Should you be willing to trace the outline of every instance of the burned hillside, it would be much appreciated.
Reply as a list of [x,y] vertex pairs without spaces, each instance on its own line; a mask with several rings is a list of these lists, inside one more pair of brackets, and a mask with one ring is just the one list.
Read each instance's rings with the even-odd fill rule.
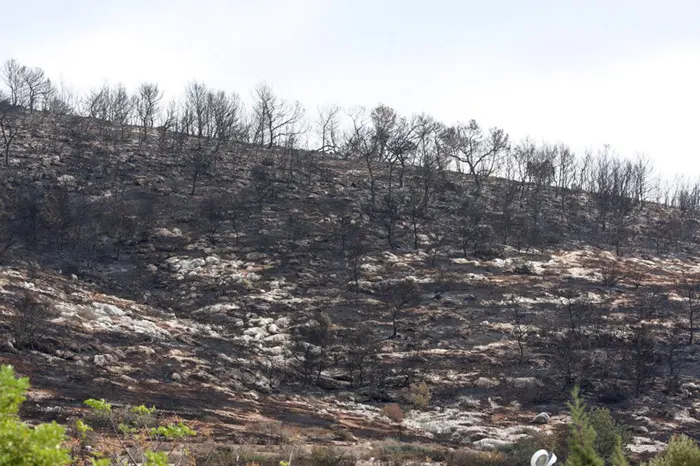
[[[657,450],[673,431],[696,434],[698,377],[696,322],[700,287],[697,247],[698,188],[680,185],[666,191],[658,189],[644,160],[623,160],[606,151],[578,159],[563,145],[512,144],[502,130],[484,130],[475,122],[447,127],[427,117],[402,118],[385,105],[354,117],[344,133],[330,116],[321,127],[322,150],[301,149],[296,106],[283,107],[273,94],[260,93],[249,122],[227,96],[192,87],[185,110],[164,110],[158,127],[144,105],[139,118],[123,113],[128,97],[118,91],[90,96],[87,115],[65,114],[59,108],[4,104],[0,109],[5,155],[1,191],[0,358],[33,380],[31,417],[69,419],[87,397],[119,398],[114,403],[149,403],[209,427],[217,443],[281,443],[296,435],[306,443],[351,445],[396,436],[392,422],[380,411],[388,403],[400,403],[406,411],[404,438],[453,447],[497,449],[540,430],[547,433],[566,420],[565,400],[577,384],[592,404],[615,407],[615,415],[633,428],[629,448],[638,455]],[[532,419],[546,411],[548,423],[533,425]]]

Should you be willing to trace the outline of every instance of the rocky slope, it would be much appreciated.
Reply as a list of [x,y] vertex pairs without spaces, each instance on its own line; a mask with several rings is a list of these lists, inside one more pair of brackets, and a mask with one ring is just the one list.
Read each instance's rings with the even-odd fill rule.
[[[244,145],[232,145],[191,196],[188,160],[128,138],[107,148],[100,139],[74,135],[77,120],[60,120],[59,143],[49,151],[47,129],[24,134],[3,180],[4,199],[18,199],[29,188],[45,194],[38,209],[52,205],[47,193],[66,193],[76,226],[84,201],[88,214],[136,220],[134,227],[108,223],[97,233],[90,254],[84,251],[87,235],[61,248],[47,239],[13,243],[0,270],[0,322],[3,332],[0,363],[10,363],[30,378],[34,386],[26,415],[38,419],[71,419],[87,397],[103,397],[118,403],[147,403],[195,422],[218,444],[292,443],[345,445],[370,450],[369,441],[397,436],[393,423],[380,411],[388,401],[405,405],[404,440],[437,444],[452,448],[497,449],[535,431],[547,432],[567,420],[564,402],[572,383],[582,383],[589,402],[605,404],[635,431],[629,450],[639,454],[657,451],[672,432],[697,433],[700,384],[695,344],[679,344],[690,336],[689,310],[695,305],[695,291],[681,285],[698,272],[696,249],[691,245],[672,254],[659,255],[645,246],[644,233],[622,258],[597,243],[584,196],[576,218],[561,226],[560,240],[526,248],[489,240],[489,254],[466,254],[452,239],[465,177],[452,172],[417,234],[406,215],[396,222],[397,245],[393,249],[386,240],[385,217],[367,216],[368,182],[361,164],[299,152],[263,151]],[[355,222],[368,232],[353,274],[345,244]],[[414,284],[411,305],[398,306],[383,285],[407,281]],[[651,203],[640,209],[638,227],[645,232],[664,209]],[[432,396],[426,407],[411,402],[411,388],[424,381]],[[501,180],[489,180],[490,216],[495,218]],[[241,200],[242,204],[219,206],[224,215],[209,214],[212,200]],[[271,167],[269,184],[256,178],[254,167]],[[323,339],[312,329],[328,324]],[[545,200],[556,216],[557,202]],[[294,174],[284,171],[294,161]]]

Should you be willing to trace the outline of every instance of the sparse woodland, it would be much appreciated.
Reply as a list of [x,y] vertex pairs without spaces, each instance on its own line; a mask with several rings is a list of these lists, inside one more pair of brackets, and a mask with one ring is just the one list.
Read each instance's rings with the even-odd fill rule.
[[[471,451],[509,451],[533,439],[553,438],[570,421],[566,401],[576,385],[590,406],[609,407],[615,420],[629,427],[622,449],[635,462],[662,450],[672,434],[700,435],[700,372],[696,329],[700,314],[699,250],[700,183],[659,180],[647,158],[625,159],[606,146],[594,153],[574,154],[566,145],[511,140],[503,128],[483,128],[475,121],[446,125],[427,115],[402,116],[381,103],[372,109],[322,108],[315,115],[261,83],[250,100],[192,81],[179,99],[167,100],[154,82],[133,89],[106,85],[80,96],[48,79],[42,70],[9,60],[3,64],[0,100],[0,330],[0,360],[32,380],[26,418],[71,424],[86,398],[103,398],[126,405],[153,405],[207,433],[188,441],[200,464],[242,464],[237,448],[286,455],[316,446],[336,448],[335,465],[350,459],[341,452],[398,461],[411,445],[425,458],[432,447],[466,452],[456,464],[514,464],[501,453],[470,458]],[[532,424],[537,413],[547,413],[547,422]]]

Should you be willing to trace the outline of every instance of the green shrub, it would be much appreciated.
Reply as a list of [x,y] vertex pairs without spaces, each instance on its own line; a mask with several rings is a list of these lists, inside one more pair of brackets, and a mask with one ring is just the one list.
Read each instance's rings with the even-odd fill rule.
[[65,429],[54,422],[47,424],[40,424],[33,428],[20,420],[17,415],[21,403],[25,401],[29,383],[28,378],[15,378],[13,367],[4,365],[0,369],[0,464],[4,466],[59,466],[69,464],[71,460],[67,449],[61,446],[65,441]]
[[[91,419],[98,419],[111,427],[112,432],[117,438],[121,452],[118,456],[117,461],[131,465],[141,464],[137,461],[138,454],[134,454],[123,446],[135,442],[144,458],[143,465],[148,466],[164,466],[168,464],[169,454],[158,450],[166,442],[174,442],[197,434],[182,422],[162,425],[157,425],[155,416],[156,410],[155,405],[149,408],[143,405],[114,410],[111,404],[102,399],[89,399],[84,401],[85,405],[93,409]],[[81,421],[75,425],[82,443],[87,433],[93,431],[93,427]],[[106,466],[110,465],[110,460],[105,458],[97,461],[90,459],[94,466]],[[99,442],[103,448],[109,444],[109,440],[105,438]],[[101,447],[96,453],[107,453]],[[186,450],[182,448],[181,454],[186,457]],[[173,447],[169,453],[175,452]]]
[[428,386],[425,382],[421,382],[410,385],[407,391],[406,398],[409,403],[416,409],[424,410],[428,408],[431,400],[431,394],[430,390]]
[[607,463],[612,460],[618,441],[625,445],[630,442],[631,436],[629,432],[625,427],[614,420],[611,415],[609,410],[605,408],[595,408],[590,411],[589,418],[591,426],[596,433],[596,438],[594,444],[597,452]]
[[665,451],[645,465],[647,466],[691,466],[700,465],[700,449],[696,443],[691,439],[683,435],[678,436],[674,436],[669,443]]
[[572,420],[570,425],[569,450],[566,462],[566,466],[604,466],[604,461],[598,454],[595,447],[596,433],[590,423],[590,419],[584,404],[579,395],[579,386],[572,391],[572,400],[568,405],[570,409]]
[[[609,463],[613,466],[629,466],[622,450],[622,439],[621,428],[610,416],[609,411],[605,409],[595,410],[590,414],[586,412],[586,407],[579,395],[579,389],[577,386],[572,393],[572,400],[568,405],[570,409],[572,420],[570,425],[569,446],[568,454],[565,466],[605,466],[604,455],[601,450],[609,454]],[[596,431],[599,427],[603,431]]]

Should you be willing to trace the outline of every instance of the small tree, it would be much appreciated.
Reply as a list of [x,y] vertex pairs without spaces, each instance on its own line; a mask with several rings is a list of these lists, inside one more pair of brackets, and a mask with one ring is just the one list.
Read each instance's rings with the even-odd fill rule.
[[597,453],[608,462],[612,461],[618,451],[616,450],[631,441],[631,436],[628,430],[614,419],[608,409],[604,408],[593,408],[589,413],[590,423],[596,433],[596,438],[594,443]]
[[303,382],[305,386],[312,382],[315,374],[315,381],[318,385],[323,370],[324,370],[329,349],[335,339],[335,335],[330,317],[326,313],[320,312],[311,321],[305,324],[298,326],[293,336],[291,351],[294,358],[298,363]]
[[672,437],[665,451],[644,466],[678,466],[695,465],[700,464],[700,449],[694,440],[684,435],[677,435]]
[[355,293],[359,295],[359,282],[361,267],[368,252],[367,246],[363,239],[361,231],[355,231],[356,234],[349,238],[345,247],[345,256],[344,261],[345,267],[354,283]]
[[569,452],[565,466],[605,466],[603,459],[598,456],[595,448],[596,436],[596,432],[590,423],[590,418],[586,412],[585,405],[581,399],[578,386],[572,391],[572,401],[568,404],[571,414],[572,421],[570,426],[569,447]]
[[17,349],[29,348],[33,350],[39,338],[39,328],[42,320],[46,315],[46,310],[34,294],[26,293],[19,304],[11,320],[11,327],[15,345]]
[[346,335],[343,342],[345,359],[346,364],[350,374],[351,383],[353,387],[362,387],[366,381],[366,374],[371,371],[371,366],[375,365],[377,361],[377,354],[380,348],[379,340],[376,336],[372,327],[368,325],[362,325],[358,328],[353,330]]
[[611,458],[611,466],[629,466],[629,463],[625,457],[623,451],[622,445],[622,441],[619,436],[616,440],[614,449],[613,454]]
[[42,424],[32,427],[21,421],[18,417],[19,406],[26,400],[26,393],[29,387],[29,382],[27,378],[16,378],[12,366],[2,365],[0,369],[0,464],[10,466],[60,466],[69,464],[71,460],[67,448],[61,447],[65,440],[65,429],[54,422],[47,424]]
[[200,210],[206,235],[209,240],[213,245],[217,244],[217,236],[228,217],[226,200],[221,196],[209,196],[200,203]]
[[266,165],[260,164],[252,167],[250,171],[250,189],[258,208],[259,217],[261,221],[264,219],[264,208],[266,203],[272,201],[275,197],[277,193],[274,177]]
[[602,278],[602,285],[606,287],[612,288],[618,285],[619,282],[624,278],[624,274],[617,261],[611,261],[606,263],[602,266],[600,270]]
[[655,374],[657,370],[657,340],[653,337],[649,325],[642,324],[633,328],[633,334],[631,342],[631,350],[632,362],[631,367],[636,395],[639,395],[648,384],[650,380]]
[[14,230],[14,224],[13,212],[10,212],[9,205],[8,207],[9,202],[1,197],[0,198],[0,264],[2,264],[5,254],[16,244],[17,240],[16,234]]
[[694,276],[684,276],[679,286],[679,290],[686,301],[689,331],[688,345],[693,345],[695,326],[695,317],[698,306],[698,302],[700,299],[700,277]]
[[411,384],[406,391],[406,397],[408,401],[415,409],[426,410],[430,404],[431,398],[431,392],[427,384],[423,380],[422,382]]
[[382,409],[382,413],[392,421],[395,425],[399,439],[401,438],[402,434],[402,424],[405,417],[404,411],[402,409],[397,403],[392,403],[387,405]]
[[604,409],[593,410],[590,414],[586,412],[586,407],[580,396],[578,385],[572,392],[572,401],[568,404],[571,414],[570,433],[568,441],[569,449],[566,466],[604,466],[606,461],[602,458],[607,458],[612,466],[629,466],[622,451],[623,437],[627,437],[626,431],[612,419],[608,410]]
[[190,195],[195,195],[197,184],[198,181],[202,178],[210,175],[214,162],[215,157],[212,151],[205,147],[200,147],[190,150],[185,159],[186,166],[191,178],[191,188]]
[[[377,210],[377,216],[381,221],[387,235],[388,244],[391,249],[396,249],[396,225],[401,219],[402,215],[403,203],[395,196],[386,195],[382,198]],[[375,206],[371,206],[370,216]]]
[[525,319],[524,312],[521,308],[516,297],[512,296],[509,303],[513,313],[513,336],[515,339],[518,346],[518,363],[522,365],[524,360],[525,340],[528,334],[528,328],[524,321]]
[[137,114],[140,126],[140,143],[146,140],[149,128],[152,128],[160,110],[159,105],[162,98],[163,94],[159,89],[157,84],[151,83],[142,83],[139,87],[137,95],[134,96],[134,107]]
[[124,200],[123,192],[109,200],[107,207],[108,216],[103,217],[105,230],[112,241],[115,260],[119,260],[123,247],[136,235],[138,224],[138,219],[131,205]]
[[[102,399],[88,399],[83,403],[92,409],[94,414],[100,419],[106,420],[107,424],[112,430],[112,434],[116,439],[116,443],[109,438],[105,437],[99,438],[99,448],[96,453],[101,456],[111,451],[117,451],[114,458],[91,459],[93,466],[108,466],[112,464],[135,466],[165,466],[170,464],[170,457],[178,446],[176,441],[196,435],[194,431],[182,422],[151,426],[157,407],[136,406],[126,407],[122,416],[117,415],[112,408],[111,404]],[[89,432],[93,431],[92,427],[79,419],[76,423],[76,430],[83,442]],[[187,455],[185,448],[181,446],[180,456],[184,459]],[[168,442],[172,442],[172,447],[166,451],[162,451]],[[143,454],[144,460],[139,462],[138,453]],[[131,446],[136,443],[135,451]]]
[[668,391],[672,393],[676,391],[680,385],[680,380],[683,360],[682,359],[681,349],[684,343],[684,342],[681,336],[680,326],[678,324],[674,324],[666,340],[666,357],[667,375],[666,379]]
[[381,283],[379,287],[379,297],[389,312],[391,317],[393,331],[392,338],[395,338],[398,334],[398,317],[402,310],[409,308],[416,305],[420,302],[420,297],[419,288],[416,279],[406,278],[393,282],[389,281]]
[[8,166],[9,162],[10,151],[21,127],[21,108],[10,106],[0,101],[0,135],[2,138],[4,153],[5,165]]

